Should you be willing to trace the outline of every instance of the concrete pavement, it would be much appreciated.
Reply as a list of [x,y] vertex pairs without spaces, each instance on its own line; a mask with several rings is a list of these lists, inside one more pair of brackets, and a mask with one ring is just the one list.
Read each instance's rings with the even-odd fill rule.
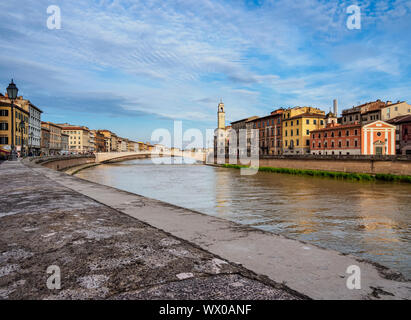
[[[65,186],[84,181],[43,167],[28,167],[19,162],[7,162],[0,163],[0,299],[297,299],[302,297],[285,287],[275,283],[168,233],[161,231],[115,209],[109,207]],[[46,282],[56,272],[46,273],[49,266],[58,266],[61,274],[61,289],[50,289]]]

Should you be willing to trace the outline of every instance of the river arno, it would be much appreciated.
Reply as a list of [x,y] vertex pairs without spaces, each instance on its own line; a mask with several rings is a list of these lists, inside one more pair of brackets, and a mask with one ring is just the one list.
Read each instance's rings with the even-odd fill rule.
[[411,278],[411,185],[376,182],[356,182],[261,172],[253,176],[241,176],[239,170],[200,165],[155,165],[149,160],[134,160],[113,164],[106,164],[90,168],[79,172],[78,177],[177,205],[279,234],[374,261],[403,273],[407,278]]

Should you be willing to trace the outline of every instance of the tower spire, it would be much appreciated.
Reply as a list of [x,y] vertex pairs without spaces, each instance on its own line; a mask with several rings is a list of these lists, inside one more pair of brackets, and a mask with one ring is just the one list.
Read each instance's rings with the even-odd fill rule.
[[223,104],[222,99],[220,99],[220,103],[218,105],[218,128],[221,129],[225,129],[225,117],[224,102]]

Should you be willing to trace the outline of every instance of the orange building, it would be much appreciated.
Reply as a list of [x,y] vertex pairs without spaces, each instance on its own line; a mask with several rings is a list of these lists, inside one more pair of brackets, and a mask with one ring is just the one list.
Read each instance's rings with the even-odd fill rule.
[[361,154],[366,155],[395,155],[395,131],[396,127],[383,121],[379,120],[365,125],[362,127],[361,138]]

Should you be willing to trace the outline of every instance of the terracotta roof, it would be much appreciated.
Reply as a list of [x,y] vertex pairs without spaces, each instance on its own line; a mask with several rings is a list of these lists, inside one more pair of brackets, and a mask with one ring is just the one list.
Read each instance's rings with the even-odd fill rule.
[[84,127],[76,126],[68,126],[70,127],[63,126],[59,126],[63,129],[61,130],[79,130],[90,131],[90,130]]
[[309,113],[305,113],[301,114],[294,116],[290,118],[284,119],[284,121],[289,120],[291,120],[301,118],[303,117],[308,118],[325,118],[325,114]]
[[357,106],[351,107],[353,108],[343,110],[342,113],[344,115],[348,114],[353,113],[361,112],[362,114],[378,110],[387,106],[387,103],[382,101],[378,99],[379,100],[368,102]]
[[230,123],[233,124],[241,122],[247,122],[251,120],[257,119],[259,117],[255,116],[250,117],[239,120],[237,120]]
[[[23,112],[27,114],[29,114],[29,112],[19,106],[20,105],[13,104],[13,108],[15,108],[22,112]],[[0,101],[0,106],[5,107],[11,107],[11,103],[4,102]]]
[[317,132],[327,131],[336,130],[340,130],[350,128],[361,127],[361,124],[357,123],[359,124],[354,124],[340,125],[336,125],[323,128],[314,130],[311,130],[310,133]]
[[391,124],[396,124],[408,122],[411,122],[411,115],[401,115],[403,116],[399,116],[386,121],[387,122]]

